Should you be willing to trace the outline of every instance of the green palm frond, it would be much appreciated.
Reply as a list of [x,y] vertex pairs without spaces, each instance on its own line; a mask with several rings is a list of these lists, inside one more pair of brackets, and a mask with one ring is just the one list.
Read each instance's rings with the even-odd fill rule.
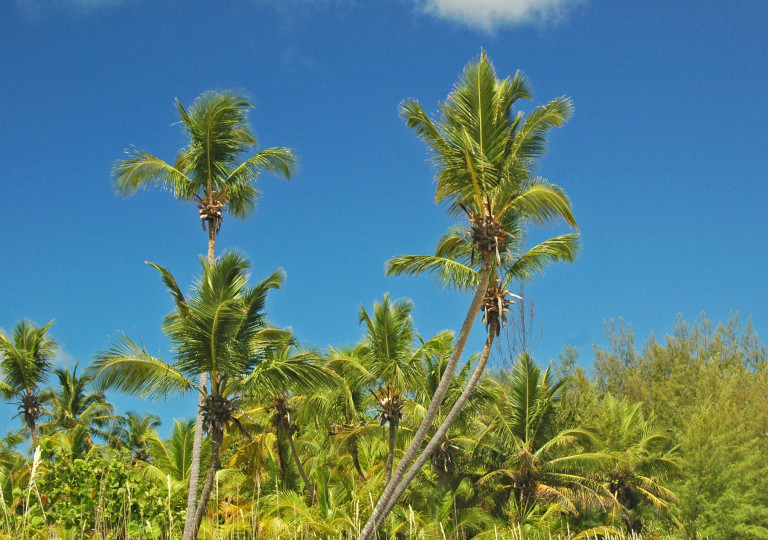
[[444,286],[461,290],[473,290],[479,282],[480,277],[477,271],[461,263],[446,257],[423,255],[402,255],[388,260],[386,264],[386,276],[409,275],[413,276],[425,273],[433,273],[435,282],[440,282]]
[[548,224],[557,219],[563,219],[570,227],[578,228],[577,223],[572,213],[570,200],[563,189],[541,178],[535,178],[527,188],[516,197],[510,201],[505,211],[511,210],[518,213],[526,219],[541,224]]
[[149,354],[144,348],[133,341],[126,334],[122,334],[113,343],[110,348],[97,354],[89,369],[89,373],[100,391],[111,388],[142,397],[157,398],[176,393],[182,394],[192,390],[201,391],[196,385],[176,368]]
[[289,148],[273,147],[261,151],[248,159],[235,168],[224,181],[224,196],[229,202],[228,209],[233,216],[240,219],[250,216],[256,210],[256,201],[260,193],[253,185],[258,179],[262,170],[267,171],[284,178],[289,179],[298,167],[298,162],[296,157]]
[[317,353],[310,351],[299,351],[289,344],[283,347],[271,350],[269,355],[258,363],[250,374],[243,379],[238,385],[242,392],[250,396],[279,395],[335,384],[336,376],[320,363]]
[[138,189],[151,185],[170,190],[176,197],[186,201],[191,199],[194,192],[189,189],[193,181],[183,172],[159,158],[147,152],[137,148],[131,148],[124,151],[129,157],[116,162],[112,170],[112,176],[115,188],[118,193],[126,196],[134,194]]
[[581,247],[581,239],[578,233],[569,233],[548,239],[533,247],[516,259],[511,254],[507,255],[513,259],[507,270],[509,276],[521,281],[530,280],[534,275],[542,273],[545,268],[555,262],[573,262]]

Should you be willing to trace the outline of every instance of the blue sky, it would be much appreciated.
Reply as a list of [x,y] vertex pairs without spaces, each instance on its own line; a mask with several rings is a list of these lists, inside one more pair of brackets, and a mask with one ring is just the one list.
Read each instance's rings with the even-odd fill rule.
[[[23,317],[41,323],[57,319],[51,334],[61,345],[57,365],[85,363],[120,331],[141,337],[150,350],[170,359],[160,324],[172,303],[147,259],[167,266],[184,285],[196,275],[207,242],[194,210],[159,190],[145,190],[128,199],[115,196],[109,180],[111,166],[131,144],[171,161],[184,140],[175,117],[174,97],[186,104],[208,89],[244,89],[253,97],[252,124],[262,146],[290,146],[300,157],[301,169],[291,183],[264,176],[259,184],[263,194],[257,214],[243,223],[226,219],[219,238],[220,249],[238,248],[251,259],[257,279],[282,266],[288,276],[284,288],[269,298],[269,315],[277,325],[292,327],[302,341],[321,347],[354,342],[363,334],[355,319],[360,305],[369,307],[385,293],[414,299],[416,327],[426,336],[461,325],[469,297],[433,286],[430,278],[384,278],[384,261],[399,253],[428,253],[451,222],[433,201],[434,187],[426,149],[396,115],[402,99],[414,97],[430,112],[447,95],[464,66],[484,47],[501,77],[524,71],[535,90],[532,106],[565,94],[575,102],[574,119],[553,134],[538,173],[567,189],[583,236],[583,251],[575,264],[554,266],[524,289],[534,301],[544,335],[534,353],[541,363],[557,355],[565,344],[577,346],[584,364],[591,362],[593,343],[603,344],[603,321],[620,317],[632,323],[639,340],[669,332],[678,314],[691,321],[704,311],[714,320],[725,320],[732,309],[751,316],[761,337],[768,335],[768,288],[765,281],[768,186],[767,144],[768,5],[765,1],[656,3],[594,0],[304,0],[205,2],[130,0],[17,0],[0,4],[0,160],[4,215],[0,264],[0,327],[8,331]],[[115,397],[121,409],[162,411],[166,424],[193,411],[192,400],[146,403]],[[530,234],[533,240],[566,231],[557,227]],[[479,323],[470,344],[477,350],[483,338]],[[0,429],[16,426],[16,420],[3,420]]]

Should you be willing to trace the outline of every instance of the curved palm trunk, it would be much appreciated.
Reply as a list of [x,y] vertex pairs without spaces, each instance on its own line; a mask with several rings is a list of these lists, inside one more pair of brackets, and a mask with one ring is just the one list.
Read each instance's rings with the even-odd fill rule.
[[298,455],[292,435],[290,428],[285,429],[288,439],[290,450],[300,475],[301,476],[311,500],[313,506],[316,502],[316,493],[310,483],[307,475]]
[[[201,460],[203,437],[203,417],[202,412],[206,397],[201,392],[198,402],[198,409],[194,431],[190,471],[189,488],[187,502],[187,511],[183,536],[183,540],[195,540],[196,536],[195,517],[197,506],[197,498],[201,464]],[[207,388],[207,373],[201,373],[199,381],[200,387],[204,389]]]
[[203,518],[206,513],[206,508],[213,486],[220,462],[220,451],[223,438],[223,430],[218,429],[212,434],[211,441],[211,459],[206,478],[194,516],[194,527],[192,531],[193,538],[196,538]]
[[[183,536],[183,540],[195,540],[199,526],[195,526],[195,519],[197,508],[197,495],[199,482],[203,437],[203,407],[207,396],[201,393],[199,397],[193,442],[190,470],[190,475],[186,516]],[[208,226],[208,249],[207,256],[208,264],[212,266],[215,262],[215,252],[216,230],[209,221]],[[200,373],[199,384],[201,389],[207,389],[207,373]]]
[[488,360],[496,334],[496,329],[500,323],[495,319],[490,325],[486,341],[477,365],[467,385],[430,441],[408,472],[398,484],[383,513],[380,521],[376,522],[376,527],[380,526],[387,514],[391,511],[406,488],[440,444],[465,403],[470,396],[480,379]]
[[388,483],[391,479],[395,451],[398,423],[396,419],[390,419],[389,424],[389,441],[388,454],[385,473],[385,482]]
[[422,443],[438,412],[453,377],[455,369],[462,354],[473,325],[484,299],[488,287],[491,270],[491,260],[489,254],[483,254],[483,260],[481,278],[459,334],[448,364],[432,399],[429,408],[416,433],[413,440],[408,448],[394,473],[393,478],[388,482],[384,491],[359,536],[360,540],[367,540],[373,537],[376,529],[376,523],[381,523],[386,515],[386,508],[394,494],[397,485],[403,477],[407,469],[415,459]]
[[363,470],[359,461],[359,457],[358,442],[357,436],[355,436],[348,450],[352,459],[355,468],[357,472],[363,480],[367,481],[368,477]]

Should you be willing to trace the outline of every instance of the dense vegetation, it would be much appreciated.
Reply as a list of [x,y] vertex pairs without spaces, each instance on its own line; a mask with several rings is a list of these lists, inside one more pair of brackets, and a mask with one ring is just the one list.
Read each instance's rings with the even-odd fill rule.
[[[460,331],[420,336],[409,299],[384,298],[356,314],[363,334],[358,344],[315,350],[303,348],[289,330],[269,326],[265,300],[283,284],[279,271],[254,283],[245,256],[232,252],[216,256],[215,247],[225,211],[241,219],[253,211],[258,192],[253,184],[263,170],[289,178],[297,161],[289,148],[270,148],[248,155],[257,146],[247,122],[248,98],[229,92],[208,92],[179,114],[189,142],[172,164],[135,148],[113,170],[116,189],[127,196],[145,185],[166,187],[179,199],[196,203],[209,243],[199,276],[186,293],[167,269],[153,262],[174,303],[162,326],[174,348],[170,362],[156,357],[128,335],[121,335],[88,366],[53,370],[51,328],[21,320],[8,335],[0,334],[0,394],[19,408],[20,429],[0,440],[0,538],[502,538],[660,538],[768,538],[768,354],[751,327],[734,316],[725,324],[679,322],[661,343],[653,337],[637,348],[630,326],[620,321],[606,324],[607,348],[596,348],[590,369],[569,346],[557,361],[543,367],[532,357],[524,315],[511,291],[553,262],[573,261],[580,245],[577,232],[560,235],[528,248],[526,227],[558,221],[577,227],[565,190],[532,174],[549,130],[570,118],[571,101],[560,97],[524,115],[513,110],[516,100],[530,98],[531,90],[522,74],[499,81],[485,54],[468,66],[437,115],[430,118],[414,100],[403,102],[400,115],[432,151],[437,173],[437,198],[458,221],[439,241],[434,255],[401,255],[387,262],[390,275],[430,273],[447,286],[472,292],[473,299]],[[150,398],[189,393],[199,397],[197,410],[174,422],[168,440],[157,434],[163,418],[147,412],[115,413],[104,392],[110,389]],[[487,337],[483,350],[464,355],[467,338],[480,312]],[[495,368],[484,370],[501,336],[507,338]]]

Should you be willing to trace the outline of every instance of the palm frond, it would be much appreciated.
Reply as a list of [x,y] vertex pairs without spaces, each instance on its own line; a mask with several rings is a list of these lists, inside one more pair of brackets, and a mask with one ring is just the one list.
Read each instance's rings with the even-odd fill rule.
[[112,388],[141,397],[158,398],[174,393],[185,393],[192,390],[200,390],[193,382],[182,374],[178,369],[147,353],[145,349],[133,341],[126,334],[121,334],[113,343],[110,348],[97,354],[89,369],[89,373],[100,391]]

